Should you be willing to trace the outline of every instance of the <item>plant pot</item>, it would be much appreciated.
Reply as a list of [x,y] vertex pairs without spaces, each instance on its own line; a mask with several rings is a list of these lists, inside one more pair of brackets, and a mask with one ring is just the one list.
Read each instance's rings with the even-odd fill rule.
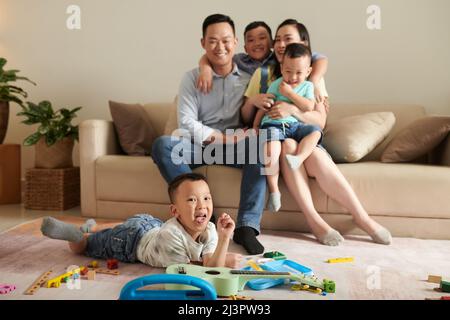
[[73,167],[72,155],[74,144],[74,140],[71,138],[65,138],[57,142],[50,147],[45,143],[45,139],[41,138],[36,144],[35,153],[35,167],[38,168],[54,169],[57,168],[68,168]]
[[7,130],[8,126],[9,116],[9,102],[7,101],[0,101],[0,144],[2,144],[6,135]]

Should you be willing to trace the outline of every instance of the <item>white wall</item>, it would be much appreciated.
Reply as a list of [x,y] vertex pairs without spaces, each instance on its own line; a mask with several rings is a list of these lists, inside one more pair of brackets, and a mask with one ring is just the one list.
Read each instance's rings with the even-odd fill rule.
[[[234,19],[240,41],[245,24],[255,20],[265,20],[274,30],[284,18],[296,18],[305,23],[311,33],[313,49],[328,55],[330,63],[326,79],[332,102],[369,103],[411,103],[424,105],[429,113],[450,114],[450,46],[449,41],[450,19],[450,1],[446,0],[286,0],[278,1],[256,0],[188,1],[162,0],[0,0],[0,55],[8,59],[7,67],[17,69],[38,83],[37,87],[22,83],[23,87],[29,92],[31,101],[51,100],[57,108],[83,106],[78,121],[91,118],[110,119],[107,99],[128,102],[148,102],[173,101],[182,73],[195,66],[202,51],[200,46],[201,24],[204,18],[211,13],[226,13]],[[20,110],[16,104],[11,107],[10,125],[5,142],[20,143],[35,128],[23,125],[15,114]],[[366,9],[371,3],[381,7],[381,30],[368,30]],[[67,7],[73,4],[81,7],[81,30],[66,29]],[[33,167],[34,148],[23,148],[22,169]],[[78,163],[76,148],[74,163]]]

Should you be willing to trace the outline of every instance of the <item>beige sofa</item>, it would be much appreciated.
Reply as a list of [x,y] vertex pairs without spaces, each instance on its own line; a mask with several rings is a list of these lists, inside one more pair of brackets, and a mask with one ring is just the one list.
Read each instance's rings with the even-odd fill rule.
[[[450,137],[441,144],[438,165],[412,164],[389,164],[379,162],[380,156],[387,144],[398,131],[406,125],[425,114],[424,107],[411,105],[333,105],[329,118],[329,123],[343,117],[377,111],[392,111],[396,117],[396,123],[388,138],[374,150],[359,162],[348,164],[338,164],[339,168],[350,183],[364,206],[371,216],[391,230],[394,236],[440,239],[450,239]],[[138,212],[148,212],[163,219],[167,219],[169,199],[167,195],[167,186],[151,157],[134,157],[122,154],[111,120],[86,120],[80,126],[81,205],[83,216],[124,219]],[[196,170],[207,176],[214,199],[215,212],[227,212],[235,216],[238,208],[241,174],[241,170],[216,165],[202,167]],[[307,232],[308,228],[303,217],[283,183],[281,181],[282,207],[279,213],[264,212],[261,227],[267,229]],[[330,225],[344,234],[362,234],[361,230],[355,227],[348,212],[329,197],[321,190],[315,180],[311,178],[310,182],[316,208]],[[173,122],[174,105],[169,103],[144,105],[158,134],[168,133],[169,122]]]

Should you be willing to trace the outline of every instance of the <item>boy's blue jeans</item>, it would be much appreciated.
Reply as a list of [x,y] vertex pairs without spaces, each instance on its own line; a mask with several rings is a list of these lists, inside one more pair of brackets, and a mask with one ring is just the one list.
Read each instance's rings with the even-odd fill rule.
[[[171,136],[162,136],[154,141],[152,148],[152,157],[159,169],[161,174],[168,183],[181,174],[192,172],[191,170],[204,165],[213,164],[220,164],[243,169],[243,174],[241,182],[239,211],[236,224],[236,228],[245,226],[252,227],[259,235],[260,229],[260,221],[264,207],[266,188],[266,176],[263,175],[262,164],[260,163],[259,150],[263,150],[258,138],[256,137],[249,137],[237,144],[223,145],[217,146],[214,152],[210,152],[212,147],[211,145],[204,147],[194,144],[189,140]],[[177,157],[174,164],[173,158],[174,153]],[[207,155],[213,154],[212,158]],[[257,150],[254,149],[256,144]]]
[[128,219],[122,224],[118,225],[113,228],[108,228],[92,234],[87,237],[87,245],[85,255],[95,258],[106,259],[113,258],[123,262],[128,262],[132,263],[137,261],[136,251],[140,240],[144,234],[154,228],[161,227],[163,223],[160,219],[152,217],[151,215],[143,213],[145,214],[138,214]]

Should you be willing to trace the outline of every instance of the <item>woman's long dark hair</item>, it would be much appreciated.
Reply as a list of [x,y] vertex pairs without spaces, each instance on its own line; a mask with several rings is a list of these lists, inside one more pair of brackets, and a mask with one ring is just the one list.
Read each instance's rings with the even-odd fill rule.
[[[287,19],[281,23],[278,27],[276,31],[275,38],[276,40],[276,34],[278,33],[279,29],[283,27],[288,25],[292,25],[296,27],[298,31],[300,38],[305,44],[309,49],[312,53],[311,46],[311,45],[309,33],[307,29],[304,24],[298,22],[297,20],[293,19]],[[277,59],[276,61],[274,71],[272,76],[274,80],[275,79],[281,77],[281,70],[280,63]]]

